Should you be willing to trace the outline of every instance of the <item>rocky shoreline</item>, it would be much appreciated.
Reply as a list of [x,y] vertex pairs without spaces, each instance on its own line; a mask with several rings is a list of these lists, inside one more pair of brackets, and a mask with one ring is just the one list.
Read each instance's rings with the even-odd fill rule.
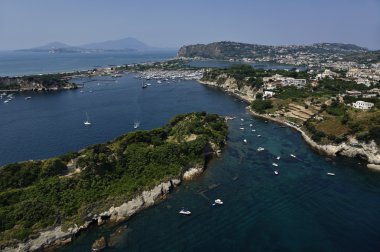
[[[205,170],[206,164],[190,168],[178,178],[174,178],[160,184],[149,190],[145,190],[130,200],[117,207],[112,206],[106,211],[89,217],[87,221],[83,225],[79,226],[75,224],[74,226],[64,230],[62,226],[56,226],[39,233],[37,238],[26,241],[28,242],[20,243],[13,247],[6,247],[1,251],[11,252],[46,251],[44,250],[52,251],[57,248],[69,244],[78,236],[92,226],[100,226],[107,222],[111,225],[115,225],[127,220],[132,216],[147,208],[152,206],[162,201],[168,193],[181,184],[183,181],[190,180],[199,175]],[[210,142],[212,149],[212,155],[220,157],[221,149]]]
[[[255,112],[249,107],[246,109],[254,116],[269,120],[285,125],[294,129],[301,133],[304,140],[314,149],[321,153],[326,155],[333,156],[340,155],[352,158],[358,157],[368,161],[367,167],[371,169],[378,170],[380,171],[380,151],[377,146],[375,142],[373,141],[368,144],[359,142],[355,139],[351,138],[346,142],[336,145],[328,144],[330,145],[321,145],[312,140],[301,128],[291,124],[283,120],[264,114],[260,114]],[[231,94],[248,103],[251,103],[254,99],[255,94],[252,89],[244,95],[240,94],[245,91],[237,90],[237,85],[235,81],[227,79],[226,83],[219,85],[214,82],[198,81],[202,84],[211,86],[219,88],[226,92]]]

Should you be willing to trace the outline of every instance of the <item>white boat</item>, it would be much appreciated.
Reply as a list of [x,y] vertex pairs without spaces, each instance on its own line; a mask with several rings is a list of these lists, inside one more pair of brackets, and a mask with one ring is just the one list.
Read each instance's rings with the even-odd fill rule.
[[243,117],[242,119],[241,117],[241,121],[244,121]]
[[244,128],[242,127],[240,127],[240,130],[244,130]]
[[220,199],[216,199],[214,202],[216,203],[214,204],[217,204],[222,205],[223,203]]
[[327,175],[331,176],[335,176],[335,173],[328,172]]
[[84,125],[86,126],[90,126],[91,124],[87,111],[86,114],[86,121],[84,121]]
[[257,137],[261,137],[260,133],[259,135],[258,133]]
[[163,82],[160,80],[158,80],[157,83],[160,84]]
[[255,128],[254,130],[253,128],[252,132],[256,132]]
[[11,100],[8,99],[3,102],[3,103],[7,103]]
[[251,127],[254,125],[252,124],[248,125]]
[[280,160],[280,156],[277,156],[276,159],[279,160]]
[[295,158],[297,157],[293,154],[290,154],[291,157]]
[[188,210],[182,209],[179,211],[179,214],[185,215],[189,215],[192,213]]
[[258,152],[265,150],[263,147],[258,147],[257,151],[260,151]]
[[32,98],[32,97],[29,96],[24,99],[27,100],[28,100]]
[[275,175],[278,175],[279,174],[278,171],[274,170]]
[[140,125],[140,121],[135,121],[134,124],[134,129],[137,129]]
[[247,143],[247,140],[245,139],[242,141],[245,143]]
[[148,87],[148,86],[145,82],[144,84],[144,80],[142,83],[142,87],[143,89]]
[[278,167],[278,164],[276,163],[272,163],[273,166]]

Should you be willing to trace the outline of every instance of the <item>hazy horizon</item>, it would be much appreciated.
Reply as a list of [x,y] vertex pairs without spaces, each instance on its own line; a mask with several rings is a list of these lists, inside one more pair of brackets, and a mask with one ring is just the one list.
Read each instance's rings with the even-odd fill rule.
[[277,45],[306,45],[325,42],[353,44],[373,50],[380,50],[380,0],[352,1],[348,0],[294,1],[255,1],[241,0],[232,2],[226,1],[221,1],[214,3],[197,0],[191,2],[180,2],[172,0],[154,1],[150,0],[136,1],[123,1],[119,0],[103,1],[76,1],[70,0],[61,2],[44,0],[27,1],[23,0],[5,0],[0,2],[0,33],[3,39],[0,40],[0,50],[10,50],[32,48],[56,41],[74,46],[129,37],[135,38],[153,47],[176,49],[183,45],[202,43],[202,44],[220,41],[233,41],[254,44]]

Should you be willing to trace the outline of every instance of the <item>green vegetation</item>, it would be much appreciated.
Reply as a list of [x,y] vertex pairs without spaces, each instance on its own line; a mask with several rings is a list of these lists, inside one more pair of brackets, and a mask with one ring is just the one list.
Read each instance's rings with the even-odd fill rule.
[[273,107],[272,102],[269,100],[256,100],[252,102],[251,107],[253,110],[261,114],[265,112],[265,110],[269,109]]
[[[82,224],[87,216],[107,209],[113,205],[121,204],[143,190],[150,188],[158,184],[180,176],[185,169],[194,165],[204,165],[212,143],[219,147],[223,146],[228,130],[224,118],[214,114],[208,114],[204,112],[176,116],[164,127],[148,131],[137,131],[122,136],[106,144],[98,144],[90,147],[79,153],[71,153],[55,158],[42,161],[33,161],[6,165],[0,168],[0,185],[1,189],[0,198],[0,246],[13,242],[22,241],[34,235],[44,228],[55,225],[63,225]],[[75,168],[75,162],[79,172]]]
[[202,80],[205,81],[214,81],[219,78],[220,83],[225,81],[225,79],[219,77],[221,76],[236,78],[239,89],[245,86],[255,87],[258,88],[262,87],[263,83],[263,77],[269,77],[278,74],[288,77],[299,78],[306,78],[307,74],[305,71],[295,72],[297,71],[271,70],[255,69],[250,65],[245,64],[233,66],[229,68],[223,68],[213,69],[208,71],[204,73]]
[[178,56],[183,57],[200,57],[214,59],[233,59],[252,58],[285,55],[300,53],[307,54],[321,54],[327,57],[336,53],[346,55],[351,53],[368,51],[367,49],[353,45],[348,44],[330,43],[322,43],[305,46],[294,46],[290,47],[286,46],[273,46],[243,43],[224,41],[207,44],[200,44],[184,46],[179,49]]
[[57,74],[52,74],[34,75],[19,77],[0,77],[0,90],[8,90],[25,88],[30,85],[30,89],[37,88],[34,84],[40,84],[43,88],[48,89],[54,87],[61,88],[66,87],[77,88],[76,84],[68,82],[65,78],[69,76],[73,75],[73,73],[61,73]]
[[[365,141],[375,140],[379,145],[380,112],[375,109],[380,109],[380,100],[378,97],[366,98],[360,97],[342,96],[349,90],[357,90],[363,93],[373,88],[379,87],[379,83],[369,87],[355,82],[341,79],[334,79],[326,78],[319,81],[317,86],[313,86],[307,84],[304,88],[299,88],[291,86],[276,88],[274,97],[266,100],[262,100],[263,94],[261,89],[263,77],[268,77],[277,74],[284,76],[296,78],[304,78],[309,79],[306,72],[276,70],[274,71],[253,69],[250,65],[241,65],[223,69],[214,69],[204,73],[203,80],[215,82],[221,84],[225,83],[227,78],[234,78],[240,90],[243,86],[249,86],[256,90],[256,100],[252,102],[251,107],[253,110],[261,114],[266,113],[279,115],[285,120],[301,125],[314,141],[323,144],[334,143],[338,144],[346,140],[348,136],[355,136],[358,140]],[[369,111],[364,111],[356,110],[346,105],[351,104],[357,100],[361,100],[374,103],[376,108]]]

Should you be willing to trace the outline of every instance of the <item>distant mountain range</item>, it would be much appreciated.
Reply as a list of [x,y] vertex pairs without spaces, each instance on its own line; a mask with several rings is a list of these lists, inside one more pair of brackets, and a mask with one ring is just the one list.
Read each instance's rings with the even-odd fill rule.
[[270,57],[282,55],[286,55],[298,53],[299,54],[305,53],[323,55],[330,55],[334,54],[345,55],[355,53],[359,53],[368,52],[368,49],[351,44],[333,43],[318,43],[310,45],[296,45],[276,46],[252,44],[224,41],[207,44],[200,44],[184,46],[180,48],[177,54],[180,57],[197,57],[215,59],[236,59],[247,58]]
[[115,40],[110,40],[102,42],[85,44],[84,45],[74,46],[69,45],[59,42],[52,42],[45,45],[28,49],[16,50],[18,51],[47,52],[53,52],[51,53],[62,52],[73,52],[71,53],[80,52],[88,52],[111,51],[150,51],[169,50],[162,48],[152,47],[134,38],[128,37],[123,39]]

